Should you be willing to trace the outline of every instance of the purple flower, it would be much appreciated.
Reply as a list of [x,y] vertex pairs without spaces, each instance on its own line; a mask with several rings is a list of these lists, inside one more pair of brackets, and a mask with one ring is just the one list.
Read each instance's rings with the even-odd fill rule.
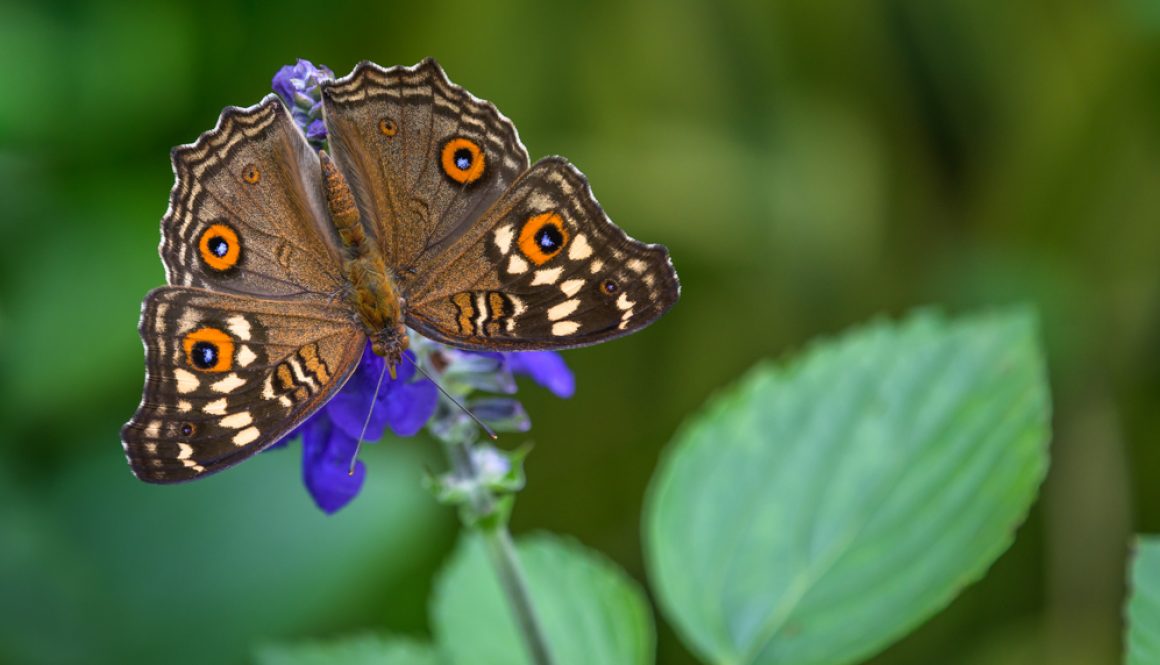
[[[434,413],[439,395],[434,384],[425,378],[417,378],[413,363],[405,362],[398,365],[396,379],[381,374],[385,360],[371,352],[368,342],[359,366],[338,394],[287,438],[303,434],[303,478],[308,490],[318,506],[327,513],[336,512],[356,496],[365,477],[365,468],[361,461],[356,463],[354,476],[349,474],[365,421],[367,441],[379,440],[388,426],[397,436],[411,436],[418,432]],[[383,379],[376,398],[375,391],[381,375]],[[415,357],[408,350],[407,354],[413,362]]]
[[324,80],[334,78],[333,72],[325,66],[316,66],[305,59],[298,59],[297,64],[283,66],[273,78],[272,85],[274,90],[283,100],[291,112],[292,117],[311,143],[318,147],[322,147],[326,139],[326,128],[322,120],[320,83]]
[[316,414],[301,427],[303,438],[303,481],[317,506],[328,514],[332,514],[350,502],[360,491],[366,476],[366,466],[360,461],[356,462],[353,475],[350,474],[350,465],[357,446],[357,437],[349,435],[326,418]]
[[329,402],[283,441],[303,435],[303,480],[317,506],[331,515],[356,497],[367,474],[363,462],[356,462],[354,476],[349,473],[363,426],[367,422],[366,441],[377,441],[388,428],[398,437],[412,436],[429,425],[436,434],[474,426],[462,411],[440,398],[436,385],[416,372],[415,361],[425,366],[479,418],[497,431],[520,432],[529,430],[531,421],[521,404],[513,398],[484,396],[466,399],[474,390],[512,394],[516,391],[513,374],[525,374],[561,397],[570,397],[574,391],[574,376],[558,354],[551,352],[498,353],[461,351],[416,336],[414,345],[419,355],[407,350],[405,360],[397,366],[395,380],[385,374],[376,398],[375,391],[385,361],[366,347],[360,364],[343,388]]
[[416,370],[413,364],[417,360],[411,351],[406,351],[404,361],[396,367],[397,378],[393,380],[386,376],[371,409],[375,389],[386,361],[372,352],[368,343],[359,367],[343,389],[325,407],[326,414],[340,429],[350,436],[358,438],[369,415],[368,435],[377,439],[387,426],[398,436],[409,437],[419,432],[434,412],[438,398],[438,390],[431,381],[421,377],[415,381]]

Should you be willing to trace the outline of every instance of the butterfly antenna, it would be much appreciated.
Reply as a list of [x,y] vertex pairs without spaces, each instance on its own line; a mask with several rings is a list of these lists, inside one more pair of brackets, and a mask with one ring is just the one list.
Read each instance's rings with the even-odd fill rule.
[[348,475],[354,476],[358,455],[372,416],[387,368],[387,362],[384,361],[381,369],[368,413],[365,420],[353,455],[351,459]]
[[497,441],[499,436],[486,424],[449,393],[417,363],[408,356],[403,356],[413,365],[417,371],[433,383],[442,395],[471,418],[475,423],[479,425],[492,441]]

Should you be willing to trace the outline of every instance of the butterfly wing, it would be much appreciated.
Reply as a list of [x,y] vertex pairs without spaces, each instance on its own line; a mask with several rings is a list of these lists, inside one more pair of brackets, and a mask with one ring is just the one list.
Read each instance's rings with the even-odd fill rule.
[[171,156],[175,179],[168,210],[163,219],[160,252],[170,284],[261,296],[297,296],[307,292],[329,294],[340,288],[339,253],[327,212],[318,157],[275,94],[250,108],[225,108],[215,128],[201,135],[195,143],[175,148]]
[[656,320],[678,300],[680,287],[666,248],[633,240],[607,217],[595,198],[584,175],[562,157],[548,157],[536,163],[516,181],[470,229],[436,257],[441,270],[418,276],[407,293],[408,325],[431,338],[460,347],[515,350],[554,349],[588,345],[634,332]]
[[440,251],[468,229],[528,166],[528,156],[512,123],[493,106],[451,83],[435,60],[429,58],[412,67],[383,68],[368,62],[360,63],[348,77],[322,83],[323,106],[331,153],[352,187],[358,206],[403,287],[413,275],[427,273],[440,267],[434,262]]
[[131,421],[122,428],[122,441],[133,473],[145,481],[163,483],[186,481],[227,468],[275,443],[313,413],[341,388],[358,364],[366,339],[344,308],[319,302],[272,301],[179,287],[162,287],[151,292],[143,303],[140,330],[146,354],[146,376],[142,401]]

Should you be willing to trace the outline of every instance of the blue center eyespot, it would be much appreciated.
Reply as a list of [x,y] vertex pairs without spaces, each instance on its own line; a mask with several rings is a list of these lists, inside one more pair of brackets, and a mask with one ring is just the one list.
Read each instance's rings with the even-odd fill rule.
[[199,341],[193,345],[191,352],[191,360],[195,366],[201,369],[209,369],[213,367],[217,364],[218,356],[218,349],[216,345],[212,343],[204,341]]
[[220,237],[213,237],[208,239],[208,247],[211,253],[220,258],[224,257],[229,252],[229,243],[224,239]]
[[535,235],[535,240],[540,249],[546,253],[550,253],[558,249],[563,241],[563,235],[557,227],[549,224],[538,230]]
[[472,155],[470,151],[465,148],[461,148],[454,153],[454,162],[457,168],[461,170],[466,170],[470,168],[472,161]]

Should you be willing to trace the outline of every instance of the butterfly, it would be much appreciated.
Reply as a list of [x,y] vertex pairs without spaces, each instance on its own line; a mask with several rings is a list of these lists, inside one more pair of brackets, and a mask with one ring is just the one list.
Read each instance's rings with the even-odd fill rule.
[[315,151],[276,94],[249,108],[226,107],[214,128],[171,153],[175,181],[161,226],[160,252],[168,283],[144,298],[139,327],[145,350],[146,375],[141,404],[121,435],[132,472],[145,482],[184,482],[228,468],[278,441],[332,398],[354,371],[368,342],[393,373],[408,345],[407,328],[455,348],[508,351],[562,349],[590,345],[637,331],[655,321],[677,301],[681,289],[666,248],[633,240],[607,218],[583,174],[565,159],[552,155],[532,164],[513,124],[492,105],[452,83],[432,58],[413,66],[385,68],[363,61],[346,77],[324,81],[320,89],[329,150]]

